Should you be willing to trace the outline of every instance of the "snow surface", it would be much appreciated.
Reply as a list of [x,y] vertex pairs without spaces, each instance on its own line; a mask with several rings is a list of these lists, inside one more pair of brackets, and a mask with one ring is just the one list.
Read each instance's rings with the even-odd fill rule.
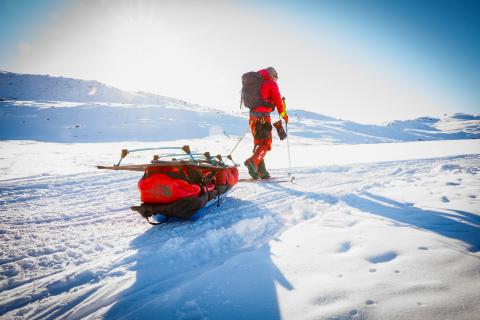
[[[350,122],[297,110],[292,117],[290,141],[295,182],[240,182],[224,200],[219,209],[215,208],[197,222],[178,222],[152,227],[128,207],[140,203],[136,184],[142,173],[95,170],[95,165],[116,163],[122,148],[189,145],[199,151],[228,154],[245,129],[245,116],[240,113],[227,113],[171,100],[144,104],[107,100],[72,101],[60,86],[56,97],[62,96],[65,101],[24,101],[9,99],[0,106],[0,249],[0,317],[7,319],[280,319],[476,319],[480,311],[480,139],[457,139],[478,137],[479,120],[477,116],[459,114],[437,118],[426,117],[410,121],[394,121],[385,126],[360,126]],[[187,119],[187,134],[148,139],[148,134],[138,136],[116,117],[132,115],[131,126],[137,129],[144,123],[148,130],[167,128],[157,117],[167,113],[174,129]],[[276,138],[266,161],[273,176],[285,176],[288,171],[287,145]],[[251,137],[247,136],[234,153],[234,160],[240,162],[251,153]],[[124,163],[146,163],[156,152],[128,155]],[[75,126],[87,137],[64,136],[65,123]],[[149,108],[145,122],[136,121],[133,114]],[[90,124],[106,126],[103,136],[89,129]],[[192,124],[200,114],[205,117],[204,128]],[[43,118],[48,110],[52,111],[56,125]],[[25,120],[36,124],[28,129],[18,127]],[[37,86],[47,87],[51,83],[38,80]],[[246,171],[241,167],[241,176],[246,178]]]
[[[145,93],[129,93],[97,82],[36,75],[24,75],[5,72],[0,72],[0,140],[32,140],[52,142],[84,142],[167,141],[181,139],[203,138],[215,134],[223,134],[227,136],[239,136],[245,131],[246,109],[228,113],[210,108],[190,104],[176,99]],[[427,117],[404,121],[392,121],[386,125],[365,125],[330,117],[307,111],[293,109],[288,112],[291,122],[288,128],[290,135],[305,138],[318,144],[360,144],[369,143],[480,138],[480,115],[455,114],[442,116],[437,118]]]

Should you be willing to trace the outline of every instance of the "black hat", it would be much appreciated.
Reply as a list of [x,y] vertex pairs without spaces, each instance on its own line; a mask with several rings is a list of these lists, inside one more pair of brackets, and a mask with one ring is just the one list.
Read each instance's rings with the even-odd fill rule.
[[276,80],[277,78],[278,80],[278,74],[276,70],[273,67],[269,67],[266,69],[271,78]]

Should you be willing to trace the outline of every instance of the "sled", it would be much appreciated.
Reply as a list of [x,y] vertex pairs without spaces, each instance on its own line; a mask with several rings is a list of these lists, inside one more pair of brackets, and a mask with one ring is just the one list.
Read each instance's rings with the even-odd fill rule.
[[[213,158],[208,152],[201,154],[193,154],[187,144],[181,148],[151,148],[132,150],[122,150],[121,157],[118,163],[112,166],[97,166],[98,169],[135,171],[144,172],[143,176],[138,183],[142,203],[137,206],[131,206],[132,210],[137,212],[151,224],[156,225],[172,220],[184,220],[195,221],[202,217],[215,205],[219,206],[221,201],[225,196],[238,182],[238,172],[237,165],[230,156],[225,157],[233,163],[228,165],[220,154]],[[129,153],[157,149],[167,150],[175,149],[183,151],[183,153],[172,153],[161,155],[155,155],[151,163],[136,165],[121,165],[121,162]],[[168,157],[170,160],[161,160]]]
[[[177,216],[168,215],[163,212],[161,207],[153,204],[147,204],[143,203],[139,206],[132,206],[131,209],[138,212],[152,225],[157,225],[169,222],[181,221],[186,220],[194,222],[205,216],[212,208],[216,207],[220,207],[220,205],[223,201],[224,198],[230,190],[228,190],[223,193],[217,197],[210,200],[202,207],[194,212],[194,214],[187,219],[184,219]],[[150,212],[149,210],[154,210]]]

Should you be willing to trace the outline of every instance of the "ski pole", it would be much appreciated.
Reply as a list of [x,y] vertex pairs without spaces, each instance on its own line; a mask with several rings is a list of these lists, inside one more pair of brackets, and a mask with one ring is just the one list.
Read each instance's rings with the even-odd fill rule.
[[[288,176],[290,176],[292,175],[291,172],[291,157],[289,141],[288,134],[288,124],[286,124],[287,140],[288,159],[289,163],[289,167]],[[293,181],[294,178],[293,175],[291,181]]]
[[[291,157],[289,141],[288,134],[288,124],[286,121],[286,124],[287,142],[288,160],[289,164],[288,174],[289,178],[291,175],[291,181],[293,181],[294,177],[291,172]],[[282,96],[282,100],[284,108],[284,112],[286,113],[287,107],[286,102],[286,98]]]

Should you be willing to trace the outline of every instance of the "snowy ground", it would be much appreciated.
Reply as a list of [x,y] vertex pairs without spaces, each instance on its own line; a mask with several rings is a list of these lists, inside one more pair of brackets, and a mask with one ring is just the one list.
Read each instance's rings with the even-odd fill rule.
[[[117,163],[121,149],[190,145],[193,150],[228,155],[247,125],[245,111],[224,112],[145,92],[130,93],[93,81],[35,75],[23,75],[0,71],[0,319],[15,319],[333,319],[477,319],[480,311],[480,115],[457,114],[397,121],[382,125],[367,125],[300,110],[289,110],[291,122],[289,126],[294,182],[240,182],[224,200],[220,208],[214,208],[198,222],[178,222],[152,227],[129,207],[140,203],[136,184],[142,173],[101,171],[94,166]],[[266,162],[273,176],[285,176],[289,167],[286,143],[275,138]],[[252,139],[249,134],[233,154],[239,164],[251,153]],[[124,163],[147,163],[156,152],[128,155]]]
[[[98,171],[92,165],[116,162],[121,144],[62,144],[27,141],[0,141],[0,195],[0,317],[24,319],[82,318],[233,319],[397,319],[474,319],[480,311],[480,203],[479,198],[480,144],[478,140],[441,141],[345,146],[312,145],[300,139],[293,142],[296,183],[239,183],[220,207],[195,223],[174,223],[151,228],[138,214],[129,211],[129,206],[138,203],[137,173]],[[273,175],[284,175],[286,171],[285,147],[277,141],[269,162]],[[229,140],[222,145],[213,137],[189,142],[222,153],[231,146]],[[250,151],[246,141],[237,152],[240,159]],[[141,160],[132,154],[132,163]],[[171,142],[180,145],[186,141]]]

